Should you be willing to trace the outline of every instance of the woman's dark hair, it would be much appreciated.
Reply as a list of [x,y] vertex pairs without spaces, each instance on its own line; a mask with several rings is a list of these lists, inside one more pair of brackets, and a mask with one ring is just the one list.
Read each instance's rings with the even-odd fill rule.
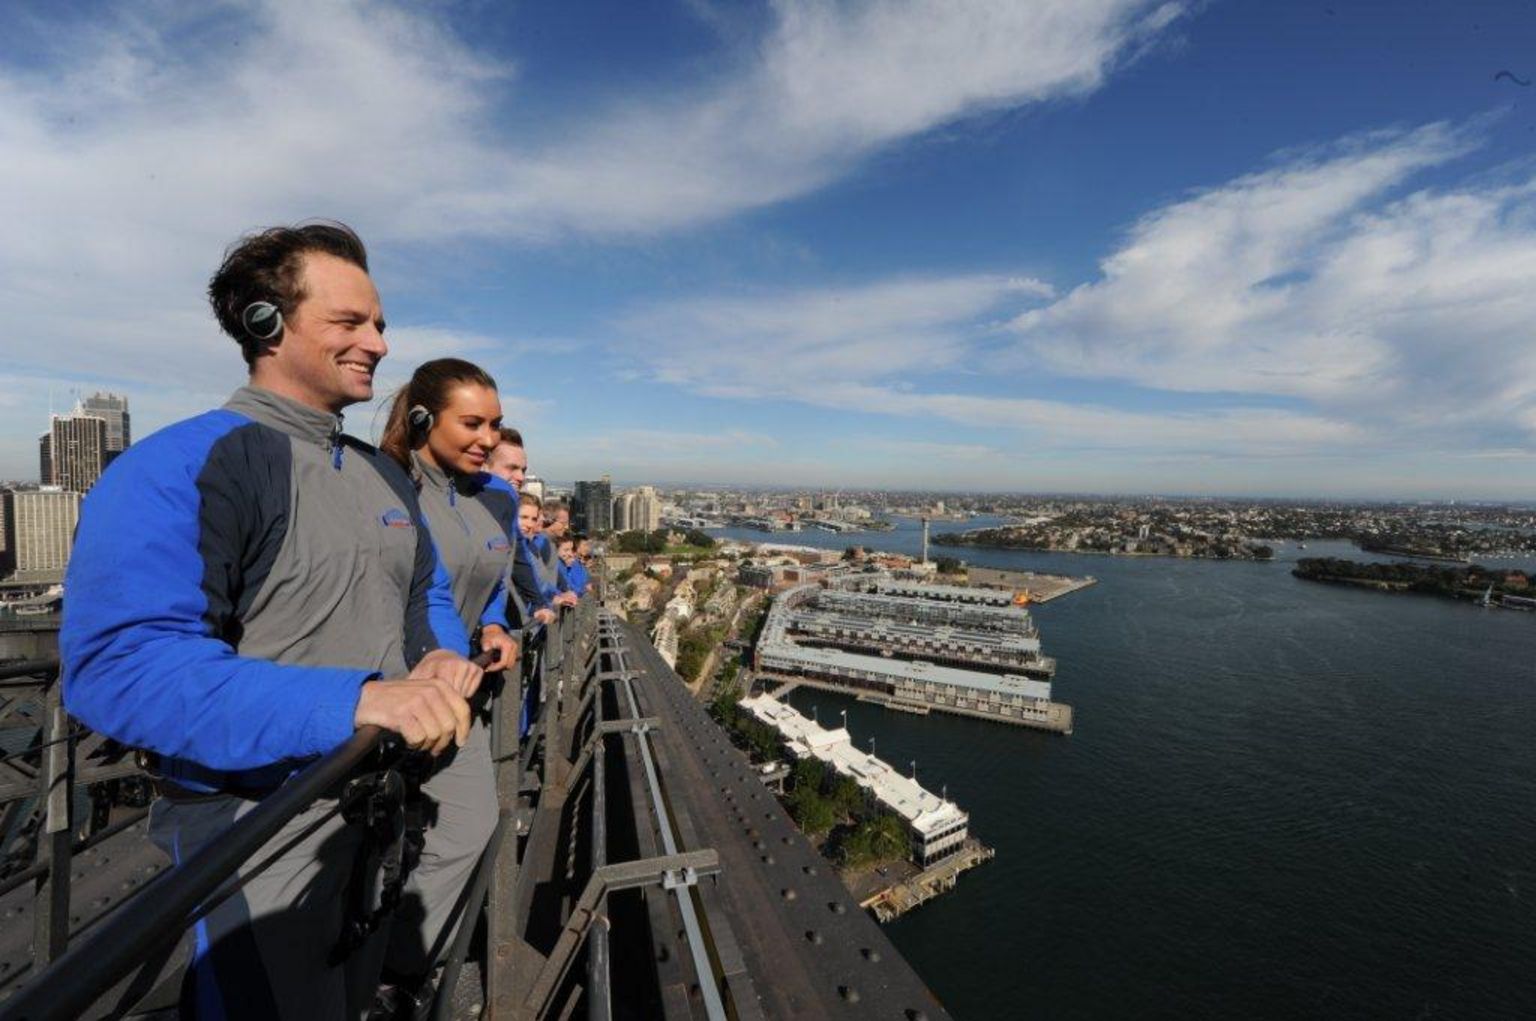
[[367,254],[363,242],[351,228],[338,222],[322,221],[290,227],[274,227],[246,235],[228,249],[220,267],[210,281],[207,295],[222,330],[241,344],[243,356],[249,365],[275,339],[264,342],[247,334],[241,316],[252,302],[265,301],[274,304],[286,319],[306,297],[302,282],[303,255],[317,251],[345,260],[367,272]]
[[436,417],[447,405],[451,391],[459,385],[479,385],[495,391],[497,387],[495,380],[481,368],[465,360],[454,358],[443,358],[426,362],[417,368],[409,381],[395,395],[380,444],[382,450],[403,466],[409,468],[411,451],[425,439],[425,432],[414,427],[409,420],[410,409],[419,405]]

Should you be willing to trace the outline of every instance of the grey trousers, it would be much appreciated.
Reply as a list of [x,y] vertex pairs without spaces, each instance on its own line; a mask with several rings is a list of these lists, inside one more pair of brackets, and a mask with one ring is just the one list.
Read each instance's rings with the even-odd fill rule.
[[444,753],[432,775],[422,785],[428,815],[420,860],[407,881],[389,937],[386,966],[399,976],[423,976],[443,960],[453,935],[452,925],[464,911],[477,912],[479,905],[461,905],[461,894],[497,823],[498,808],[487,726],[476,718],[465,746]]
[[[371,1004],[386,944],[381,931],[337,966],[327,963],[349,909],[347,887],[362,844],[360,828],[346,824],[338,814],[285,850],[274,863],[197,923],[192,934],[192,958],[182,984],[181,1016],[185,1018],[297,1021],[362,1018]],[[206,844],[219,840],[232,823],[255,807],[255,803],[231,797],[186,802],[156,801],[150,816],[150,837],[177,865]],[[322,799],[289,822],[240,872],[244,875],[335,807],[335,800]]]

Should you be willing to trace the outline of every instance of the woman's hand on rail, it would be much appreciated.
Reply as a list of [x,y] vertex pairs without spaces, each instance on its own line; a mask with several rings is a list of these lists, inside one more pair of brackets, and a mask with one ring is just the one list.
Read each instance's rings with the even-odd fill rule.
[[473,695],[480,685],[485,672],[482,668],[469,660],[445,649],[437,649],[425,655],[411,672],[409,676],[413,679],[437,678],[446,682],[462,697],[467,699]]
[[517,660],[519,651],[517,641],[499,625],[491,624],[482,628],[480,644],[482,651],[496,654],[494,659],[485,667],[485,672],[494,672],[509,669]]

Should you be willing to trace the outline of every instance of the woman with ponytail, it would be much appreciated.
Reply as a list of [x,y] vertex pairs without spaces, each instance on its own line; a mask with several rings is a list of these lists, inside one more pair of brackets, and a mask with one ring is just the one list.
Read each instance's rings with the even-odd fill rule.
[[[483,469],[489,452],[500,442],[501,409],[495,381],[481,368],[461,359],[443,358],[422,364],[395,397],[379,447],[404,467],[418,489],[421,509],[467,633],[479,632],[481,649],[496,654],[486,673],[506,669],[515,662],[518,648],[507,627],[505,587],[514,553],[504,524],[516,516],[508,492],[487,486]],[[490,837],[498,812],[486,726],[476,719],[465,745],[440,757],[421,791],[433,804],[418,865],[412,873],[393,924],[385,972],[396,1002],[422,988],[444,956],[451,935],[447,930],[457,895]]]

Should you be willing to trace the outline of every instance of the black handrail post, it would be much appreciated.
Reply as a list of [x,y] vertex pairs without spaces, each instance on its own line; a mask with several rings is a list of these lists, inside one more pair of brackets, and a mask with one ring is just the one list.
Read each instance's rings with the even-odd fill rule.
[[469,885],[462,898],[463,903],[431,1014],[431,1021],[447,1021],[452,1011],[453,998],[462,964],[466,956],[488,886],[495,874],[495,867],[507,832],[508,816],[502,812],[476,867],[467,881]]
[[507,846],[492,862],[487,913],[487,950],[485,966],[486,1014],[494,1017],[498,991],[514,988],[512,978],[515,941],[518,935],[514,911],[520,854],[519,801],[522,778],[522,753],[519,747],[521,714],[526,689],[524,678],[537,669],[542,656],[529,630],[525,629],[520,636],[521,653],[512,688],[504,691],[493,707],[495,746],[495,778],[498,806],[506,831],[503,837]]
[[62,683],[56,676],[46,689],[44,741],[48,743],[44,751],[43,767],[39,772],[39,799],[44,815],[42,831],[38,840],[37,864],[47,866],[39,878],[34,897],[34,928],[33,949],[34,967],[41,968],[62,955],[68,945],[73,826],[71,822],[73,793],[73,740],[60,740],[68,736],[69,722],[62,703]]
[[[588,1021],[610,1021],[611,1017],[608,898],[606,888],[599,898],[588,939],[587,974]],[[591,868],[595,872],[607,864],[605,738],[600,729],[605,716],[602,694],[599,689],[593,701],[593,753],[589,767],[592,772],[591,791],[592,800],[591,823]],[[594,674],[593,684],[601,685]]]

